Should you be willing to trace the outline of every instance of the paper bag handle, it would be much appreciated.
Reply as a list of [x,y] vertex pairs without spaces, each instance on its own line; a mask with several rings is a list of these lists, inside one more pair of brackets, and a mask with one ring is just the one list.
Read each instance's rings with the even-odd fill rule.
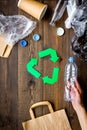
[[35,108],[43,105],[47,105],[49,109],[49,110],[52,114],[54,112],[52,106],[50,102],[46,101],[44,101],[36,103],[31,106],[29,111],[30,113],[31,118],[34,119],[35,117],[33,110]]

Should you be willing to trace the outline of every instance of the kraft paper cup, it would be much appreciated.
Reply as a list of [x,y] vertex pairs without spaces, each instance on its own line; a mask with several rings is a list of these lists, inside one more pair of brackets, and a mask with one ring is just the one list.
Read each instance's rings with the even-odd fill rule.
[[47,9],[47,5],[39,2],[35,0],[19,0],[18,5],[18,7],[26,12],[37,19],[40,20],[42,19]]

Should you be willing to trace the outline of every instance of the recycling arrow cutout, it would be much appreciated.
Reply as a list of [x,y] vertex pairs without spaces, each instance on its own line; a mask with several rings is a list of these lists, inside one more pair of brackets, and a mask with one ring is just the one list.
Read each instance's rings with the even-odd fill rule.
[[53,71],[52,78],[50,78],[47,76],[46,76],[42,78],[44,82],[44,84],[53,84],[57,82],[60,69],[58,68],[54,68]]
[[41,51],[38,53],[39,57],[41,58],[45,57],[49,55],[51,56],[50,60],[55,63],[55,61],[56,63],[58,59],[59,61],[59,56],[57,56],[57,54],[56,50],[52,49],[53,48],[48,48],[48,49]]
[[34,58],[33,57],[30,61],[29,63],[28,61],[27,67],[27,71],[33,75],[34,77],[39,78],[41,75],[42,74],[35,69],[34,70],[34,66],[38,65],[38,59]]
[[[39,71],[34,68],[34,67],[38,65],[38,59],[36,58],[31,58],[31,60],[27,63],[26,68],[27,66],[27,71],[31,74],[36,78],[40,78],[41,74]],[[43,58],[49,55],[50,55],[51,58],[50,59],[51,61],[55,63],[55,62],[59,61],[59,56],[57,56],[57,54],[56,50],[52,49],[53,48],[49,48],[45,50],[39,52],[38,54],[40,58]],[[42,77],[42,79],[45,85],[46,84],[51,84],[52,85],[57,82],[59,77],[59,73],[60,69],[56,67],[55,68],[54,66],[53,71],[51,79],[49,76],[46,76]]]

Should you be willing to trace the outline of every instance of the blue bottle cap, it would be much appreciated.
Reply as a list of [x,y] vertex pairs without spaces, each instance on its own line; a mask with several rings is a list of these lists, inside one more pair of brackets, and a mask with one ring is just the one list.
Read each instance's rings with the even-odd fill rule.
[[68,61],[72,63],[76,61],[75,60],[74,57],[69,57]]
[[23,47],[27,46],[28,42],[25,40],[21,40],[20,43],[21,46]]
[[40,35],[36,34],[33,35],[33,40],[36,41],[40,40]]

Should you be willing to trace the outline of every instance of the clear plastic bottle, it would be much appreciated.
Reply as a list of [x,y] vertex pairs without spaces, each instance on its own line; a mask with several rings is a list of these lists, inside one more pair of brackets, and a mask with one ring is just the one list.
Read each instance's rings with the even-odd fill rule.
[[[68,62],[65,67],[64,82],[65,82],[65,92],[64,92],[64,99],[65,99],[65,101],[71,101],[70,92],[69,90],[71,86],[70,86],[70,83],[72,84],[74,84],[74,77],[77,77],[77,65],[76,65],[74,57],[69,57]],[[68,81],[70,81],[68,82]],[[71,82],[69,83],[69,82]]]

